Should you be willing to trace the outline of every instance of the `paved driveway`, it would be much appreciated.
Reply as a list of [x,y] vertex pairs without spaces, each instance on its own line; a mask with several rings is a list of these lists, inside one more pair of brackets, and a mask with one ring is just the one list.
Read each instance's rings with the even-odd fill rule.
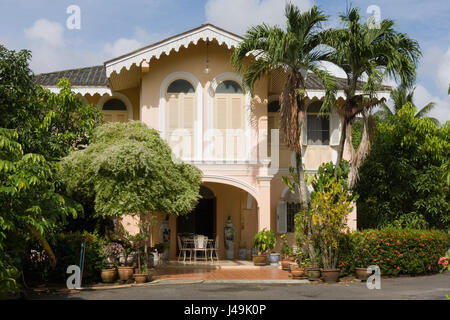
[[65,295],[31,296],[32,299],[82,299],[95,300],[99,299],[142,300],[168,300],[172,299],[181,300],[212,300],[216,299],[225,300],[239,300],[243,299],[260,300],[277,300],[344,299],[435,299],[446,300],[445,294],[450,294],[450,273],[417,277],[381,278],[381,289],[368,290],[365,283],[359,282],[328,284],[267,284],[255,282],[251,283],[226,283],[208,282],[184,284],[163,284],[148,286],[103,290],[82,291],[72,294]]

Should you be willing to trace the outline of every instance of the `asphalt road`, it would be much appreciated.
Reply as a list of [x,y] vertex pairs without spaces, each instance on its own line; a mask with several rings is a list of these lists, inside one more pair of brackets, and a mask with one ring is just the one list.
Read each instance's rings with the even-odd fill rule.
[[381,288],[369,290],[364,282],[355,282],[331,284],[272,284],[250,283],[243,284],[229,283],[167,284],[149,286],[102,290],[85,290],[70,294],[58,295],[32,295],[27,298],[34,299],[44,299],[123,300],[222,300],[310,300],[318,299],[333,300],[350,300],[357,299],[368,300],[379,299],[388,300],[395,299],[408,300],[413,299],[436,300],[446,300],[446,294],[450,296],[450,272],[431,276],[388,278],[381,278]]

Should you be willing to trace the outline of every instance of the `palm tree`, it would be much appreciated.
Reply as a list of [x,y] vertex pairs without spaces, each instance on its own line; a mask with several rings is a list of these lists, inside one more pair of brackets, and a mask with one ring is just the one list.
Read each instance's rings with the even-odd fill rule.
[[[374,124],[370,110],[380,102],[376,98],[376,91],[380,88],[382,80],[386,75],[398,80],[408,86],[415,80],[417,63],[421,53],[417,41],[410,39],[407,35],[397,32],[393,29],[394,24],[393,20],[382,20],[377,28],[362,23],[358,8],[350,8],[346,14],[340,15],[341,20],[344,24],[344,28],[336,29],[330,29],[324,32],[324,41],[330,48],[329,61],[341,68],[347,74],[347,85],[345,90],[346,101],[337,106],[337,110],[341,117],[341,134],[336,168],[342,160],[345,145],[352,154],[350,162],[350,171],[348,181],[349,188],[353,187],[356,181],[359,168],[369,153],[372,133]],[[351,139],[351,126],[357,114],[362,114],[364,123],[362,140],[356,152],[352,146]]]
[[[247,32],[243,41],[231,56],[231,63],[237,71],[243,73],[243,80],[252,92],[257,80],[268,72],[282,68],[287,74],[287,79],[280,97],[281,129],[289,148],[296,153],[296,170],[299,176],[298,186],[300,197],[300,203],[303,209],[308,208],[308,204],[305,177],[302,165],[301,142],[300,137],[306,113],[306,106],[305,102],[306,90],[305,85],[307,70],[317,75],[324,85],[326,93],[322,107],[323,111],[331,109],[336,89],[336,80],[330,73],[319,68],[319,62],[324,60],[327,56],[320,49],[320,34],[319,29],[321,22],[326,21],[327,17],[316,7],[308,11],[301,13],[297,7],[291,4],[286,4],[285,13],[287,21],[286,32],[277,26],[269,26],[265,24],[251,27]],[[246,66],[245,62],[249,53],[255,57]]]
[[[321,51],[320,34],[319,30],[321,22],[326,21],[326,16],[316,7],[301,13],[297,7],[291,4],[287,4],[285,10],[287,22],[286,31],[276,26],[269,26],[265,24],[252,27],[247,31],[243,41],[231,56],[231,62],[235,69],[242,73],[244,81],[252,92],[255,82],[269,71],[281,68],[287,73],[287,80],[284,85],[280,99],[280,109],[281,117],[280,124],[286,144],[296,155],[296,167],[290,169],[294,181],[292,185],[288,179],[283,179],[292,189],[297,187],[300,197],[300,204],[305,214],[303,219],[305,240],[303,246],[312,261],[317,261],[312,236],[314,232],[314,226],[310,215],[304,169],[302,165],[301,136],[302,128],[306,114],[306,105],[305,101],[306,91],[305,84],[307,72],[310,71],[318,76],[325,88],[325,95],[321,111],[332,110],[336,88],[336,79],[328,72],[319,68],[319,63],[326,58],[326,54]],[[246,64],[249,53],[255,57]]]
[[[401,84],[398,88],[392,90],[390,95],[392,100],[394,101],[393,110],[391,110],[383,101],[380,105],[381,110],[380,111],[382,118],[388,119],[398,114],[398,111],[408,102],[414,105],[413,100],[415,88],[408,91],[405,85]],[[426,116],[435,106],[435,102],[429,102],[416,113],[415,117],[420,119]],[[429,117],[436,125],[439,125],[439,121],[435,118]]]

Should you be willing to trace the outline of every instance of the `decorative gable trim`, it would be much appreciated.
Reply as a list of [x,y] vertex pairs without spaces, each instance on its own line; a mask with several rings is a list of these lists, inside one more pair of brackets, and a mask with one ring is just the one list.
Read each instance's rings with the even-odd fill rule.
[[143,61],[149,63],[152,58],[158,59],[163,54],[168,54],[173,50],[177,53],[181,47],[187,48],[192,42],[195,46],[200,39],[204,41],[216,39],[220,45],[225,44],[228,48],[237,47],[242,40],[242,38],[232,33],[226,31],[210,24],[205,24],[199,27],[148,46],[112,60],[105,62],[106,74],[108,79],[113,72],[119,74],[124,67],[128,71],[133,65],[140,66]]

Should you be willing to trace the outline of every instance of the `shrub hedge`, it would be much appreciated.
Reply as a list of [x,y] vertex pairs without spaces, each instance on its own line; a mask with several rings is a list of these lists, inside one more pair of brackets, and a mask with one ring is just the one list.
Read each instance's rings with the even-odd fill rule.
[[59,283],[64,285],[69,275],[66,272],[68,265],[79,265],[81,245],[82,241],[86,243],[85,250],[85,259],[82,279],[83,283],[89,283],[101,281],[100,273],[105,261],[104,253],[102,249],[105,244],[105,240],[95,233],[90,233],[86,231],[82,232],[77,232],[58,233],[52,240],[50,244],[56,257],[57,262],[55,268],[51,267],[48,259],[44,253],[44,259],[35,259],[31,258],[26,264],[25,275],[31,282],[42,282]]
[[339,257],[339,261],[338,266],[341,270],[341,275],[347,275],[355,272],[355,267],[366,267],[370,265],[376,265],[380,267],[382,275],[417,274],[427,274],[439,272],[440,268],[438,264],[439,257],[444,256],[450,245],[450,236],[447,232],[432,230],[424,230],[387,228],[378,230],[370,229],[343,234],[340,240]]

